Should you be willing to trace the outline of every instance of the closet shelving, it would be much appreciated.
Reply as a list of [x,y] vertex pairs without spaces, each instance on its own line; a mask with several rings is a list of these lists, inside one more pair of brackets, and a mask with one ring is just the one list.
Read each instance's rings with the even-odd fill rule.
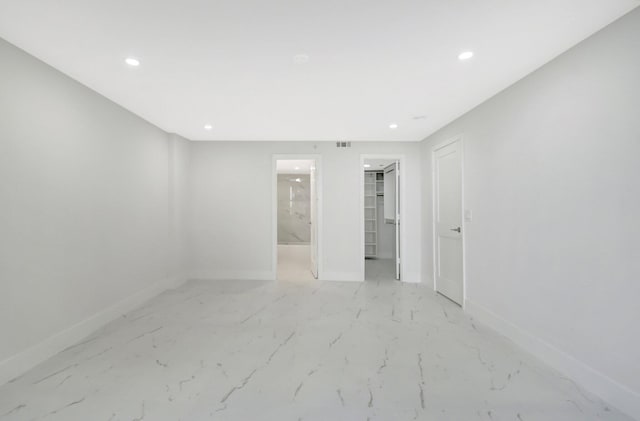
[[384,173],[377,171],[365,171],[365,201],[364,205],[365,219],[365,258],[373,258],[377,257],[378,246],[377,242],[378,238],[377,225],[377,196],[382,196],[384,193]]
[[376,176],[376,192],[377,196],[384,196],[384,173],[381,171],[375,172]]

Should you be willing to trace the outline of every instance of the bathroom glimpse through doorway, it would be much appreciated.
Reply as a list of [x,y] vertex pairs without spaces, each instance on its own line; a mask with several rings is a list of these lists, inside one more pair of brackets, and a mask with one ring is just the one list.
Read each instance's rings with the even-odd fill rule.
[[318,278],[318,227],[319,223],[318,206],[319,197],[318,184],[318,170],[317,159],[306,157],[286,157],[276,156],[274,160],[274,246],[274,270],[276,279],[297,282],[311,281]]

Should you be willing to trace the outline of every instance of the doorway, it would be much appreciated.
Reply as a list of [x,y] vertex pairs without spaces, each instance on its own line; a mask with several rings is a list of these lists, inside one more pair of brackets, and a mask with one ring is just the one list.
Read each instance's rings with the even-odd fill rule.
[[318,235],[319,218],[318,207],[319,199],[317,159],[274,157],[274,249],[274,273],[277,280],[300,282],[310,281],[318,278]]
[[456,139],[447,143],[437,146],[433,150],[433,191],[434,260],[434,275],[436,291],[463,307],[464,303],[464,276],[463,217],[463,188],[462,143],[460,139]]
[[401,158],[390,156],[378,157],[362,156],[362,192],[363,222],[362,226],[363,234],[363,277],[365,281],[392,281],[401,279],[401,187]]

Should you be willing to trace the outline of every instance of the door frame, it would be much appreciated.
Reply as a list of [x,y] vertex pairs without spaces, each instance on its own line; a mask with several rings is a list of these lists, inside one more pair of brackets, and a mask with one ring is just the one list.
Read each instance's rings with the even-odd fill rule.
[[461,305],[464,311],[466,307],[467,299],[466,253],[466,239],[465,202],[465,180],[464,149],[464,142],[463,135],[461,134],[445,141],[434,144],[431,148],[431,175],[432,181],[431,185],[432,211],[432,229],[433,237],[432,241],[433,285],[434,291],[437,292],[437,236],[436,205],[436,152],[441,149],[454,143],[459,142],[460,148],[461,181],[461,225],[462,231],[461,235],[462,245],[462,285],[463,297]]
[[316,214],[317,232],[317,243],[316,256],[318,268],[318,280],[320,280],[323,273],[323,249],[322,244],[323,210],[323,183],[322,156],[319,154],[273,154],[272,157],[272,252],[272,279],[277,281],[278,237],[277,239],[278,226],[277,163],[278,160],[315,160],[316,172],[316,182],[317,204]]
[[366,159],[386,159],[398,161],[400,168],[400,269],[400,277],[399,281],[403,283],[405,276],[405,257],[407,232],[406,209],[406,160],[404,154],[361,154],[359,163],[360,183],[360,198],[359,203],[360,209],[359,213],[360,235],[361,280],[365,282],[365,229],[364,225],[365,221],[365,211],[364,207],[365,199],[365,179],[364,175],[365,171],[364,165]]

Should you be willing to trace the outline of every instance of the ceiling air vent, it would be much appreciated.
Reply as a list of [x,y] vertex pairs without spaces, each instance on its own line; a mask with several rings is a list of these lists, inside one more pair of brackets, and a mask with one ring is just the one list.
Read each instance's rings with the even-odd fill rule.
[[339,148],[350,148],[351,146],[351,142],[349,141],[337,141],[336,143],[336,147]]

